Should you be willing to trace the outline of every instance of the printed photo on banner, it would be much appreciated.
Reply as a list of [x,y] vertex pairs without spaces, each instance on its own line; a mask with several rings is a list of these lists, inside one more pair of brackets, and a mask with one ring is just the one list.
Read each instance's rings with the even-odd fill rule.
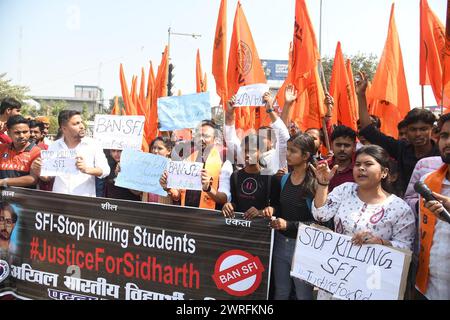
[[380,245],[358,245],[352,244],[351,237],[333,232],[326,229],[300,224],[297,237],[296,245],[292,267],[291,276],[302,279],[323,290],[332,294],[333,298],[348,300],[399,300],[403,299],[406,286],[406,280],[411,259],[411,252]]
[[251,84],[253,85],[241,86],[236,95],[236,100],[235,107],[254,106],[258,106],[260,107],[265,105],[263,98],[264,93],[269,92],[269,84]]
[[75,175],[79,173],[79,171],[76,166],[76,159],[77,155],[75,150],[70,150],[50,151],[42,150],[41,153],[42,164],[41,173],[42,176],[54,176],[71,175]]
[[103,149],[108,149],[123,150],[128,148],[140,150],[144,131],[145,117],[143,116],[128,116],[106,115],[95,115],[94,128],[93,138],[99,142]]
[[167,169],[168,174],[167,187],[176,189],[197,190],[202,190],[201,177],[201,171],[203,168],[203,163],[198,162],[176,161],[169,161]]
[[161,131],[170,131],[180,129],[195,128],[204,120],[211,120],[211,105],[209,92],[202,93],[179,96],[166,97],[158,99],[158,119]]
[[162,188],[159,182],[160,178],[167,166],[168,158],[131,149],[124,149],[121,155],[120,164],[120,171],[116,180],[115,185],[120,187],[157,194],[165,197],[168,194]]

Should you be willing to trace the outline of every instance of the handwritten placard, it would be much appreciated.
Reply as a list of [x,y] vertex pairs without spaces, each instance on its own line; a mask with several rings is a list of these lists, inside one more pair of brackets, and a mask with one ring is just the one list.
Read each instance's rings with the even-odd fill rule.
[[170,131],[180,129],[195,128],[204,120],[211,120],[211,105],[209,92],[205,92],[203,93],[196,94],[159,98],[158,101],[158,119],[161,131]]
[[253,84],[249,85],[240,87],[236,95],[236,100],[235,107],[252,106],[265,106],[265,102],[263,101],[263,97],[264,93],[269,92],[269,84]]
[[122,150],[128,148],[139,150],[141,149],[145,120],[145,116],[128,116],[106,115],[96,115],[94,122],[94,131],[93,136],[101,145],[103,149],[113,149]]
[[71,175],[75,175],[80,173],[76,166],[76,150],[68,150],[50,151],[42,150],[41,153],[42,164],[41,169],[41,176],[56,176]]
[[351,237],[335,233],[328,230],[300,224],[298,232],[292,268],[290,275],[301,279],[332,294],[334,298],[352,300],[395,300],[402,299],[404,294],[411,255],[410,251],[401,251],[388,246],[376,245],[364,245],[360,246],[352,244]]
[[168,158],[131,149],[124,149],[121,155],[120,164],[120,171],[116,179],[115,185],[120,187],[157,194],[163,196],[167,196],[167,194],[162,188],[159,181],[163,173],[167,166]]
[[167,168],[168,174],[168,179],[167,184],[168,188],[180,189],[195,190],[202,190],[201,177],[201,171],[203,167],[203,163],[198,162],[176,161],[170,161]]

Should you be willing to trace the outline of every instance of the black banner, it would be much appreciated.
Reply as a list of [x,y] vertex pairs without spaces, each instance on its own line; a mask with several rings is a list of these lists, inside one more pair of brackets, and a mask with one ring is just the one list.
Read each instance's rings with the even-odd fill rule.
[[270,269],[271,233],[267,220],[259,219],[247,221],[237,214],[235,219],[226,219],[217,211],[112,199],[80,197],[19,188],[2,189],[0,232],[0,295],[8,293],[20,298],[36,299],[91,300],[106,299],[151,300],[267,299]]

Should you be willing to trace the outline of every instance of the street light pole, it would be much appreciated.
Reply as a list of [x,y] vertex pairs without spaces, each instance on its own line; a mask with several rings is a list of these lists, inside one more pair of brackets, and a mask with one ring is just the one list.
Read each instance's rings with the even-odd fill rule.
[[[166,72],[167,79],[169,79],[169,74],[170,56],[170,51],[171,35],[180,36],[186,36],[191,37],[195,39],[201,37],[201,34],[187,33],[180,33],[172,32],[171,27],[169,27],[168,30],[168,43],[167,47],[168,55],[168,62]],[[172,94],[169,91],[171,85],[169,82],[171,81],[168,81],[168,85],[167,83],[168,89],[168,95]]]
[[170,61],[170,47],[171,35],[182,36],[186,36],[191,37],[195,39],[196,39],[202,36],[201,34],[187,33],[179,33],[173,32],[171,31],[171,27],[169,27],[168,32],[168,56]]

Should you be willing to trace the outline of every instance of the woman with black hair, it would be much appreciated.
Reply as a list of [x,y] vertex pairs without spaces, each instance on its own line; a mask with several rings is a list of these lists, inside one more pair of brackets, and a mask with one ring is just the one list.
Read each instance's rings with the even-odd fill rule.
[[357,244],[378,244],[391,246],[404,249],[411,249],[415,234],[415,222],[413,213],[407,203],[397,196],[386,191],[389,172],[389,158],[387,152],[376,144],[363,147],[357,151],[353,175],[356,183],[344,183],[336,188],[328,195],[328,185],[337,168],[330,169],[326,164],[319,164],[316,169],[312,168],[316,174],[318,185],[312,210],[315,218],[319,221],[324,222],[334,218],[335,232],[353,236],[353,242]]
[[311,205],[315,192],[316,187],[314,174],[310,166],[314,161],[315,147],[313,138],[306,134],[299,134],[288,140],[287,147],[287,164],[292,170],[291,172],[282,176],[280,182],[274,183],[275,187],[271,200],[271,206],[263,210],[264,217],[273,217],[270,224],[272,228],[276,230],[273,253],[274,295],[274,299],[279,300],[288,300],[294,288],[297,300],[312,300],[313,296],[313,287],[300,279],[295,278],[291,278],[290,273],[293,255],[295,250],[296,237],[299,223],[310,224],[315,221],[311,212]]

